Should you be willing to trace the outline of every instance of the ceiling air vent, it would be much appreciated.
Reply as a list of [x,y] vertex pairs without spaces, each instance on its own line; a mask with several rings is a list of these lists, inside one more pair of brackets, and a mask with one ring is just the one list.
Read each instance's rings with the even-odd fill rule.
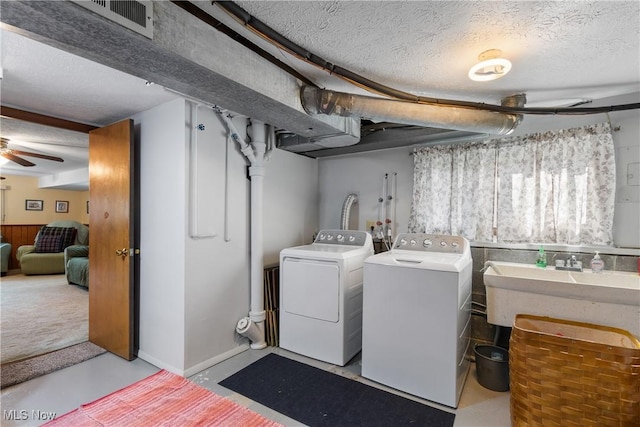
[[130,29],[149,38],[153,38],[153,10],[152,1],[136,0],[72,0],[73,2],[125,27]]

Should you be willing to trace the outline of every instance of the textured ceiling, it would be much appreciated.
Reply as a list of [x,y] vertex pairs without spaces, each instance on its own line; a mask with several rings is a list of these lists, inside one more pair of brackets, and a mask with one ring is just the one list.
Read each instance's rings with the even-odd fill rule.
[[[162,88],[155,86],[146,86],[144,80],[120,72],[3,29],[1,33],[1,60],[3,75],[0,88],[2,105],[73,121],[100,126],[107,125],[153,107],[176,97]],[[37,165],[33,167],[25,168],[10,162],[2,166],[2,173],[40,176],[67,170],[72,170],[87,167],[88,157],[88,134],[60,129],[2,117],[0,123],[2,137],[9,138],[9,148],[62,157],[66,162],[61,163],[24,157]]]
[[[637,91],[639,78],[640,2],[601,1],[597,2],[575,1],[543,2],[521,1],[322,1],[305,2],[256,1],[239,1],[238,5],[289,39],[329,61],[384,84],[423,96],[495,102],[508,95],[525,92],[531,102],[546,101],[572,97],[598,98]],[[498,49],[514,64],[511,72],[503,78],[492,82],[473,82],[467,78],[468,69],[477,62],[478,55],[487,49]],[[315,72],[315,80],[324,87],[334,87],[336,79],[327,73]]]
[[[239,1],[238,5],[292,41],[328,61],[386,85],[422,96],[493,103],[513,93],[526,93],[529,106],[563,106],[581,99],[596,100],[613,96],[640,92],[640,1],[561,1],[557,2],[499,1]],[[104,125],[167,101],[175,96],[157,86],[145,87],[144,81],[9,32],[2,29],[2,104],[91,124]],[[22,147],[64,157],[67,168],[86,161],[86,135],[44,133],[40,130],[30,135],[20,123],[9,123],[2,118],[2,136],[24,140]],[[321,87],[363,94],[360,89],[267,43],[209,1],[199,1],[198,5],[308,77]],[[477,60],[478,55],[488,49],[500,49],[513,64],[511,72],[502,79],[479,83],[468,80],[467,71]],[[16,173],[50,173],[54,165],[40,163],[37,167],[16,169]],[[81,148],[73,156],[64,145]]]
[[11,32],[2,30],[2,66],[4,73],[2,84],[2,104],[19,105],[24,110],[52,115],[59,118],[95,125],[107,125],[176,97],[160,88],[153,86],[147,87],[144,80],[113,70],[81,57],[65,53],[49,46]]

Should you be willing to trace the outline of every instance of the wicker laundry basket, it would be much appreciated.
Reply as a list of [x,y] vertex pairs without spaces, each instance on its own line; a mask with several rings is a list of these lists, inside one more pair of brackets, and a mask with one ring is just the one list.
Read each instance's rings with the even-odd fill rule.
[[512,330],[509,349],[511,404],[511,420],[513,426],[640,426],[640,341],[626,330],[598,325],[530,315],[517,315]]

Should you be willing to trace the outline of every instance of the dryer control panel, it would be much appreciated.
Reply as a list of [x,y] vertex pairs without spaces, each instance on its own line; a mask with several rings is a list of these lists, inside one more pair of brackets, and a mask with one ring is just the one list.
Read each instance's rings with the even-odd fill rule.
[[365,246],[371,238],[370,234],[364,231],[350,230],[321,230],[316,237],[314,244],[320,243],[321,244],[328,244],[352,246]]
[[397,236],[393,247],[394,249],[411,250],[426,252],[455,253],[462,253],[467,249],[469,244],[467,240],[462,236],[442,235],[438,235],[422,233],[402,233]]

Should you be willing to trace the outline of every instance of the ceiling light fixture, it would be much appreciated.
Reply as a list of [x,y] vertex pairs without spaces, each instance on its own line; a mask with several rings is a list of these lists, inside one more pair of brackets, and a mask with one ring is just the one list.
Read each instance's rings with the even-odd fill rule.
[[481,53],[478,58],[481,62],[475,65],[469,70],[468,75],[471,80],[478,81],[488,81],[500,78],[506,75],[510,70],[512,66],[511,62],[499,56],[503,53],[498,49],[492,49]]

